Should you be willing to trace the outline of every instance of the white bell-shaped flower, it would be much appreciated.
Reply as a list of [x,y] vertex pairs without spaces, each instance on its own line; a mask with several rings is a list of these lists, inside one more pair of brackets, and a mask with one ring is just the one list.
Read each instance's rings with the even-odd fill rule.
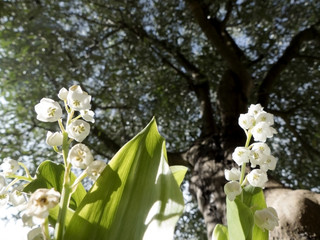
[[256,115],[255,119],[256,123],[263,122],[265,122],[270,125],[270,126],[274,124],[274,118],[273,114],[268,113],[264,111],[262,111]]
[[272,138],[270,137],[274,136],[272,135],[277,133],[277,131],[267,123],[265,122],[259,122],[252,128],[251,132],[255,141],[265,142],[267,138]]
[[271,152],[270,149],[267,144],[260,142],[256,143],[254,143],[250,146],[252,146],[251,150],[252,154],[250,159],[251,167],[253,168],[257,166],[255,165],[260,165],[264,164]]
[[9,195],[9,200],[11,204],[15,207],[18,207],[19,210],[23,209],[27,203],[26,197],[25,197],[23,192],[21,191],[23,188],[23,186],[15,188]]
[[63,136],[62,132],[55,132],[53,133],[50,131],[47,132],[46,142],[48,145],[53,146],[61,146],[63,142]]
[[4,176],[7,176],[11,174],[15,174],[18,171],[20,167],[18,161],[12,159],[8,157],[3,159],[3,163],[0,166],[0,170],[4,171],[3,172]]
[[68,91],[66,88],[62,88],[62,90],[61,88],[58,94],[58,97],[62,100],[67,101]]
[[0,191],[4,188],[6,187],[7,183],[6,184],[6,179],[1,173],[0,175]]
[[92,180],[96,181],[97,179],[105,168],[106,167],[106,163],[105,162],[100,160],[96,160],[96,161],[91,162],[86,170],[88,175]]
[[27,240],[41,240],[46,239],[44,235],[41,227],[36,227],[38,228],[35,228],[29,231],[27,235]]
[[67,97],[67,103],[72,109],[77,111],[90,109],[91,107],[90,100],[91,102],[91,96],[87,94],[89,93],[83,91],[80,86],[76,85],[73,85],[73,86],[69,88],[69,91]]
[[35,224],[33,220],[33,217],[29,215],[24,213],[21,218],[22,222],[23,222],[23,226],[29,227],[33,227]]
[[70,149],[68,156],[68,160],[72,165],[73,166],[78,168],[85,169],[93,162],[93,157],[90,150],[86,145],[80,143],[75,145]]
[[254,169],[247,175],[247,179],[251,186],[257,187],[264,188],[266,183],[268,180],[268,178],[266,172],[260,169]]
[[233,201],[236,197],[237,196],[241,194],[242,190],[241,186],[240,186],[239,182],[235,181],[231,181],[231,182],[226,183],[224,187],[224,191],[230,201]]
[[35,106],[35,110],[37,114],[37,118],[39,121],[48,122],[54,122],[59,120],[62,116],[62,110],[59,104],[53,100],[48,98],[42,98],[38,104],[36,105]]
[[6,207],[9,199],[9,196],[8,192],[3,189],[4,190],[0,190],[0,209]]
[[90,130],[90,125],[86,122],[82,120],[76,120],[72,122],[67,126],[66,130],[68,134],[68,137],[74,139],[78,142],[82,142],[89,134]]
[[237,147],[232,154],[232,158],[239,166],[244,164],[245,163],[249,162],[251,154],[251,150],[247,148],[243,147]]
[[40,188],[35,191],[31,196],[27,205],[26,214],[42,219],[46,218],[49,214],[49,210],[54,207],[59,203],[60,195],[61,194],[53,189],[54,188],[50,189]]
[[279,219],[277,213],[275,209],[271,207],[269,207],[264,209],[255,211],[254,217],[254,221],[256,225],[264,231],[265,229],[271,231],[277,226],[279,226]]
[[247,113],[248,114],[240,114],[240,116],[238,120],[238,123],[241,128],[247,130],[253,127],[255,123],[255,118],[251,115]]
[[95,122],[94,117],[94,112],[90,110],[80,110],[81,117],[85,120],[89,122],[95,123],[93,122]]
[[260,169],[264,170],[262,171],[274,170],[275,170],[275,169],[278,159],[271,155],[267,155],[263,163],[261,164],[260,165]]
[[255,117],[256,116],[261,112],[263,111],[263,107],[259,104],[251,104],[249,108],[248,109],[248,113],[253,116]]
[[226,180],[231,181],[238,181],[240,178],[241,172],[239,168],[233,168],[230,170],[225,169],[225,172],[224,170]]

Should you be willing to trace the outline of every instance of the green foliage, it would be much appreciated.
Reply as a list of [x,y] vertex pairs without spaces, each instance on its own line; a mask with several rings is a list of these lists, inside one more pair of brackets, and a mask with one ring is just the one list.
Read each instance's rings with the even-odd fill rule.
[[[61,193],[63,183],[64,173],[64,166],[61,164],[57,164],[51,161],[47,160],[40,164],[37,170],[35,179],[27,185],[24,189],[25,192],[33,192],[39,188],[46,188],[50,189],[53,188]],[[70,205],[71,209],[75,210],[79,205],[82,200],[86,194],[86,190],[84,188],[81,183],[80,183],[71,198]],[[71,182],[75,181],[76,177],[74,174],[71,174]]]
[[154,119],[145,129],[123,147],[119,151],[110,162],[97,181],[85,197],[75,212],[66,230],[66,234],[65,239],[87,239],[91,238],[96,239],[153,239],[156,237],[162,239],[172,239],[174,227],[179,217],[182,213],[184,204],[182,194],[179,188],[178,182],[181,182],[185,172],[185,168],[176,169],[176,179],[171,172],[166,159],[164,140],[157,131],[156,124]]
[[227,240],[229,239],[228,234],[228,228],[226,226],[219,224],[218,223],[215,227],[214,231],[213,232],[212,240]]
[[[227,200],[227,214],[228,230],[228,234],[229,238],[224,239],[239,239],[248,240],[252,239],[257,240],[267,240],[269,235],[268,236],[268,231],[264,231],[254,224],[254,211],[262,209],[267,208],[263,192],[261,188],[255,187],[248,185],[243,190],[241,195],[236,197],[234,201]],[[219,226],[218,232],[222,232],[221,231]]]

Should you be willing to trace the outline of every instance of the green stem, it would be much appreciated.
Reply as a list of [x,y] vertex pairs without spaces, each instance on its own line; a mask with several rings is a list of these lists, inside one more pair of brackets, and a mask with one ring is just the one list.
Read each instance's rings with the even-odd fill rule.
[[83,171],[79,177],[75,180],[71,187],[72,191],[72,193],[74,193],[80,181],[81,182],[86,176],[87,178],[87,171],[85,171],[87,170]]
[[18,181],[19,180],[24,180],[30,182],[34,179],[32,177],[28,177],[12,174],[11,174],[6,177],[11,178],[16,178],[14,179]]
[[61,197],[59,205],[59,212],[57,221],[55,229],[55,239],[58,240],[63,240],[63,238],[65,227],[66,216],[72,192],[70,180],[71,168],[71,164],[67,161],[69,149],[68,134],[65,132],[63,132],[63,146],[62,144],[63,157],[65,165],[65,169],[63,186],[61,194]]
[[47,217],[41,227],[42,228],[42,232],[45,238],[45,240],[50,240],[49,230],[49,226],[48,219]]
[[[242,185],[244,178],[246,170],[246,163],[244,163],[243,165],[242,163],[241,169],[240,182],[239,180],[240,185]],[[252,135],[250,132],[247,135],[247,139],[245,145],[246,148],[248,148],[248,146],[249,146]]]
[[29,171],[25,165],[26,164],[21,163],[23,162],[18,162],[18,163],[25,171],[28,178],[32,180],[32,179],[31,175]]

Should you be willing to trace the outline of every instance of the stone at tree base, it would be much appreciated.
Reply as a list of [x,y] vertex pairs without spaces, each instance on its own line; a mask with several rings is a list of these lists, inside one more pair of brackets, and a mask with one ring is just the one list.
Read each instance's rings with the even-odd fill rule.
[[265,189],[265,193],[267,205],[275,208],[278,214],[279,220],[279,226],[270,232],[270,239],[295,240],[320,239],[320,194],[315,193],[307,190],[292,190],[276,184]]

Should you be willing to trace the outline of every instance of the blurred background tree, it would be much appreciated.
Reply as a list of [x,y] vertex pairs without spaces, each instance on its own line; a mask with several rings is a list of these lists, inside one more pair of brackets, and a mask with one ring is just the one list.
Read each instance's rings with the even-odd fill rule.
[[[309,0],[258,1],[240,0],[219,0],[215,1],[179,0],[168,1],[152,0],[89,0],[56,1],[44,0],[1,0],[0,5],[0,122],[0,158],[9,157],[30,163],[31,167],[48,158],[54,159],[55,155],[45,144],[45,130],[56,130],[53,124],[51,129],[35,119],[34,105],[43,97],[56,99],[60,88],[78,84],[93,97],[92,103],[96,116],[96,123],[92,125],[92,133],[85,142],[94,152],[96,158],[108,161],[121,146],[137,133],[155,116],[162,134],[167,140],[169,164],[180,164],[190,167],[190,172],[185,190],[192,194],[194,201],[190,200],[189,211],[181,218],[177,227],[177,239],[205,239],[207,229],[209,237],[215,224],[224,221],[223,169],[231,164],[230,155],[236,146],[244,145],[244,132],[236,125],[239,114],[245,112],[251,103],[261,103],[267,111],[275,115],[277,136],[271,143],[274,155],[280,159],[273,177],[288,187],[320,191],[320,123],[320,31],[320,2]],[[197,205],[205,220],[200,220]]]

